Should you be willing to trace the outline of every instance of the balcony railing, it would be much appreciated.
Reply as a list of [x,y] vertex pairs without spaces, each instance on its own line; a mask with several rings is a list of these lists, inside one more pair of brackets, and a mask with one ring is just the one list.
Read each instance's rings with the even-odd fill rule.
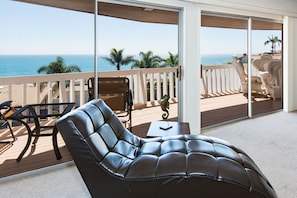
[[[231,64],[227,64],[223,65],[201,66],[201,75],[200,77],[202,81],[201,82],[201,95],[206,96],[211,96],[219,94],[228,94],[240,91],[241,87],[241,85],[239,77],[236,71],[232,65]],[[258,71],[252,67],[252,68],[251,72],[252,76],[259,76]],[[248,65],[244,64],[245,68],[245,72],[247,73],[247,66]]]
[[[18,105],[22,105],[36,103],[40,103],[45,101],[74,102],[79,106],[83,104],[88,100],[87,81],[89,78],[94,76],[94,72],[81,72],[79,73],[71,73],[53,74],[29,76],[11,77],[4,77],[0,78],[0,100],[6,100],[11,99]],[[99,77],[124,76],[130,78],[130,85],[133,94],[134,108],[144,107],[150,103],[154,105],[156,101],[160,101],[162,96],[167,94],[175,101],[177,101],[178,89],[178,80],[176,77],[176,67],[172,68],[156,68],[132,70],[113,71],[103,72],[99,72]],[[219,65],[217,66],[203,66],[201,70],[201,94],[210,96],[217,93],[238,91],[240,88],[240,84],[238,76],[232,65]],[[47,82],[47,87],[42,90],[39,88],[41,84]],[[58,82],[59,84],[57,91],[53,85],[53,84]],[[58,96],[58,99],[52,96]]]

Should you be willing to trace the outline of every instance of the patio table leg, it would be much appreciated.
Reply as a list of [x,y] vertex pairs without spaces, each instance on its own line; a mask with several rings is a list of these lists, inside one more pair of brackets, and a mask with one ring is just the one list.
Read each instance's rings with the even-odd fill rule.
[[34,144],[34,146],[37,142],[39,138],[40,134],[41,127],[40,126],[39,119],[38,118],[34,118],[35,127],[33,131],[32,130],[32,134],[36,134],[33,136],[35,136],[34,140],[32,144]]
[[20,154],[16,160],[17,162],[21,161],[22,158],[29,147],[32,139],[32,132],[30,128],[27,124],[23,122],[23,123],[27,129],[28,133],[28,137],[27,142],[25,147]]
[[32,133],[35,134],[36,134],[34,139],[32,143],[33,144],[35,145],[37,142],[39,138],[40,132],[40,127],[39,129],[35,128]]
[[52,136],[53,140],[53,144],[54,150],[56,157],[57,160],[60,160],[62,157],[60,152],[59,149],[57,141],[57,137],[58,131],[56,125],[55,125],[53,129],[53,134]]

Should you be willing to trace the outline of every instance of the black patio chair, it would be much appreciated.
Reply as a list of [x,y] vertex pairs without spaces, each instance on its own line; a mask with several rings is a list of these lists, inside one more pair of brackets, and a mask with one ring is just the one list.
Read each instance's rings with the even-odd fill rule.
[[[99,90],[98,97],[104,100],[109,106],[117,115],[125,126],[127,128],[131,131],[132,131],[132,110],[133,102],[132,95],[131,91],[129,87],[129,79],[125,77],[99,77],[98,80],[98,88]],[[94,99],[94,85],[95,81],[94,77],[88,79],[88,83],[89,101],[93,99]]]
[[2,122],[0,126],[0,128],[6,128],[8,127],[10,131],[11,135],[13,139],[12,141],[1,141],[0,143],[11,143],[15,141],[16,139],[12,130],[12,128],[7,118],[15,112],[15,108],[11,106],[12,100],[8,100],[0,104],[0,119]]

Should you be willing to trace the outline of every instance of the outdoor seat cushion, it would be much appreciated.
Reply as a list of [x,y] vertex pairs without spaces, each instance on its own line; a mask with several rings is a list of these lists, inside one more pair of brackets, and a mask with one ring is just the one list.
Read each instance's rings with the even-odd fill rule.
[[117,117],[101,99],[95,99],[57,120],[57,126],[62,135],[71,154],[93,198],[94,197],[198,197],[277,197],[274,190],[258,167],[246,153],[227,142],[216,138],[199,135],[182,135],[152,138],[141,138],[133,134],[125,128]]

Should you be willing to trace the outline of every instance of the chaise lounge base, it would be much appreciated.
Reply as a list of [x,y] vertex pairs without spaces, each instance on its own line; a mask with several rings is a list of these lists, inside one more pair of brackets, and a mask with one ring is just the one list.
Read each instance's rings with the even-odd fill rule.
[[93,197],[173,197],[238,197],[242,198],[263,197],[270,198],[278,197],[267,179],[253,161],[246,153],[227,142],[216,138],[199,135],[183,135],[153,138],[141,138],[133,134],[124,127],[121,122],[103,100],[95,99],[57,120],[57,126],[61,133],[80,173]]

